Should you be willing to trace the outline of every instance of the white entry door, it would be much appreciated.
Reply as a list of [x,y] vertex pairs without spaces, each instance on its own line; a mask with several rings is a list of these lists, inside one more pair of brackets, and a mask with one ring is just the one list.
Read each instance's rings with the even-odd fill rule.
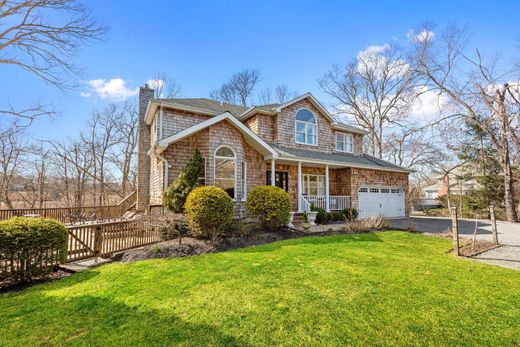
[[405,199],[403,190],[399,188],[372,186],[360,187],[358,194],[359,208],[359,215],[361,218],[374,216],[393,217],[405,217]]

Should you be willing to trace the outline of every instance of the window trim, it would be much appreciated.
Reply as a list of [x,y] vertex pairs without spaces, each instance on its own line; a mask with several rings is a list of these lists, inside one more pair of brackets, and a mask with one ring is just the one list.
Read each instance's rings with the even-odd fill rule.
[[[336,131],[335,134],[335,149],[337,152],[346,153],[354,153],[354,138],[352,134],[338,131]],[[345,140],[347,136],[350,137],[351,141],[351,151],[345,150],[339,150],[338,147],[338,135],[342,135],[343,137],[343,141],[344,147],[347,142]]]
[[247,199],[247,191],[248,193],[247,184],[247,163],[246,161],[242,161],[241,166],[241,178],[240,182],[241,186],[241,199],[242,201],[246,201]]
[[[304,145],[313,146],[317,147],[318,145],[318,118],[315,113],[310,110],[310,109],[306,107],[302,107],[297,110],[294,115],[294,139],[296,144],[300,144]],[[297,136],[297,125],[295,125],[299,122],[305,125],[305,138],[307,138],[307,125],[309,124],[315,126],[315,136],[316,140],[314,144],[305,142],[302,142],[298,141]],[[309,122],[301,121],[296,119],[296,115],[302,110],[306,110],[310,112],[313,116],[315,120],[314,124]]]
[[[237,156],[236,152],[232,147],[225,145],[219,145],[215,150],[213,156],[214,161],[213,176],[213,185],[216,186],[216,183],[217,179],[220,180],[230,180],[232,179],[221,178],[217,178],[216,175],[216,167],[217,169],[216,163],[217,159],[220,159],[233,160],[234,164],[234,177],[233,179],[234,183],[233,188],[234,186],[234,196],[230,198],[234,201],[238,200],[237,199]],[[229,157],[227,157],[217,156],[216,154],[220,148],[224,148],[223,147],[230,149],[233,153],[233,158]]]

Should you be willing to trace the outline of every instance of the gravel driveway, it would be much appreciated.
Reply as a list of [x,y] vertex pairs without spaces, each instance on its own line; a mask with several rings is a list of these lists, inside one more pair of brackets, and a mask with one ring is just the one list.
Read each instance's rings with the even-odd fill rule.
[[[490,264],[520,270],[520,223],[497,222],[498,241],[501,246],[482,253],[474,257],[473,259]],[[407,229],[411,222],[416,231],[430,233],[444,233],[447,229],[451,230],[451,219],[446,218],[428,217],[411,217],[406,219],[394,219],[390,220],[390,226],[394,228]],[[459,219],[459,236],[462,238],[472,238],[475,228],[476,220]],[[491,226],[490,221],[478,221],[477,226],[477,238],[488,241],[492,241]]]
[[[390,220],[390,226],[394,228],[407,229],[409,224],[413,222],[415,231],[431,233],[442,233],[451,228],[451,219],[447,218],[427,217],[414,217],[404,219],[394,219]],[[520,246],[520,223],[497,222],[498,239],[500,244],[515,246]],[[475,220],[463,219],[459,219],[459,235],[466,238],[473,237],[475,226]],[[484,240],[492,241],[491,228],[491,224],[488,220],[478,221],[477,228],[477,237]]]

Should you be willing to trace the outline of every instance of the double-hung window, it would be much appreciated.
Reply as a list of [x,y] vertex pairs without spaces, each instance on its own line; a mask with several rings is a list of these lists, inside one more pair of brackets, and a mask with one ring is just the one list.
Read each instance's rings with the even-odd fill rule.
[[221,188],[228,193],[228,194],[232,199],[236,198],[235,194],[236,180],[236,157],[234,152],[231,148],[224,146],[217,148],[214,156],[215,160],[215,177],[214,175],[215,186]]
[[312,112],[307,109],[301,109],[296,113],[295,126],[295,141],[300,144],[317,145],[317,122],[315,117]]
[[351,134],[342,133],[340,132],[336,132],[336,151],[343,152],[347,152],[352,153],[353,151],[353,138]]

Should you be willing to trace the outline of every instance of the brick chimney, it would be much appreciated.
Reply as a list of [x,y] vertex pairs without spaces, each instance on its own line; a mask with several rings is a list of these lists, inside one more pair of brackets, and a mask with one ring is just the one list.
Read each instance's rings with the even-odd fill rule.
[[145,210],[148,208],[150,199],[150,157],[147,155],[151,147],[151,125],[146,125],[145,121],[146,111],[150,100],[154,98],[154,90],[150,88],[148,84],[146,84],[139,89],[139,111],[138,134],[138,150],[137,173],[137,210]]

